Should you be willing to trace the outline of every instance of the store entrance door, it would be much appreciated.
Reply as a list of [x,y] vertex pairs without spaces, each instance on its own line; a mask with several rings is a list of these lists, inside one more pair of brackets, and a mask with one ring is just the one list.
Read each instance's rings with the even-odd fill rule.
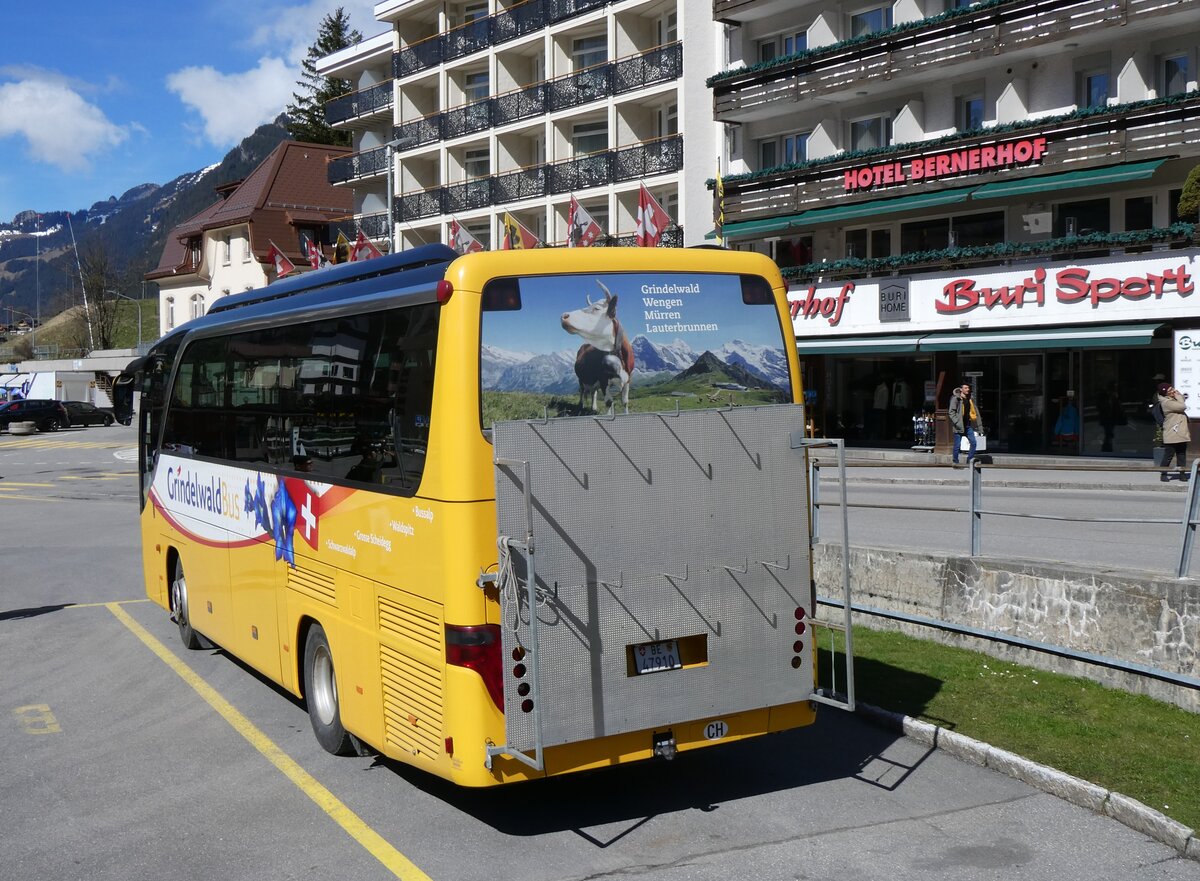
[[972,384],[976,401],[985,430],[988,452],[1041,452],[1044,448],[1045,399],[1044,394],[1044,355],[1040,352],[1022,352],[1002,355],[965,355],[959,357],[959,366],[965,380]]

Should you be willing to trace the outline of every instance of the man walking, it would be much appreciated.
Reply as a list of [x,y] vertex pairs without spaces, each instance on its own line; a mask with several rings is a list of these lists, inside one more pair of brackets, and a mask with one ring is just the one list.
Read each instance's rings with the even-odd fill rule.
[[952,451],[952,461],[955,466],[959,466],[961,438],[966,437],[968,445],[967,463],[969,466],[975,457],[977,445],[976,433],[982,430],[979,413],[971,397],[971,387],[967,382],[952,391],[948,414],[954,433],[954,441]]

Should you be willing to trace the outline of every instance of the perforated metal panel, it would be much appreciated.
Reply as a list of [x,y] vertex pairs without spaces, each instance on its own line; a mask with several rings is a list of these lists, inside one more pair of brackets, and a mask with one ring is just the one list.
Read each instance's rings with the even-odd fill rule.
[[[496,459],[529,462],[538,604],[538,645],[531,642],[525,556],[515,552],[512,559],[522,587],[502,593],[506,668],[505,691],[508,747],[533,750],[537,739],[534,712],[524,711],[519,686],[534,675],[527,657],[524,679],[514,677],[513,650],[521,646],[538,654],[542,745],[549,746],[806,699],[812,691],[811,639],[795,634],[797,606],[811,613],[806,474],[802,450],[791,449],[791,433],[804,431],[803,407],[789,405],[646,414],[497,423],[493,435]],[[687,638],[704,649],[706,662],[658,673],[632,675],[629,646],[660,640]],[[527,529],[524,467],[496,465],[498,533],[523,542]]]

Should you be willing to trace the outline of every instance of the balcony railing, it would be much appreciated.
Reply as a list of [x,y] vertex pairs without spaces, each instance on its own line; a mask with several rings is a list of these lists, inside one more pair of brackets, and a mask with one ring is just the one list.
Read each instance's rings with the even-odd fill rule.
[[[374,214],[362,215],[355,218],[355,224],[369,239],[388,239],[390,232],[388,228],[386,211]],[[353,235],[347,237],[353,239]]]
[[388,147],[377,147],[369,150],[332,160],[328,168],[328,181],[332,184],[344,183],[353,180],[385,174],[388,166]]
[[527,0],[527,2],[494,15],[478,19],[450,31],[432,36],[403,48],[393,56],[393,73],[398,79],[436,66],[444,61],[460,58],[538,30],[560,21],[604,5],[612,0]]
[[393,91],[392,80],[342,96],[329,100],[324,106],[325,119],[328,124],[335,125],[365,116],[369,116],[391,109],[393,104]]
[[677,42],[651,50],[648,52],[618,60],[612,63],[611,86],[614,94],[621,94],[661,82],[677,79],[682,76],[683,57],[682,44]]
[[396,198],[393,209],[396,222],[407,222],[444,214],[444,188],[436,187],[431,189],[406,193]]
[[[819,160],[773,173],[769,171],[724,179],[724,215],[726,224],[791,215],[812,208],[845,204],[913,193],[914,185],[902,185],[860,196],[846,196],[843,172],[867,164],[900,163],[942,152],[992,144],[1033,135],[1047,138],[1047,151],[1037,174],[1067,171],[1167,156],[1200,156],[1200,91],[1183,96],[1131,104],[1010,125],[997,130],[904,145],[853,157]],[[958,187],[994,179],[968,175],[915,185],[919,191]]]
[[491,99],[486,99],[447,110],[442,113],[442,137],[447,140],[489,129],[492,125]]
[[444,187],[443,201],[444,213],[453,214],[469,210],[487,207],[494,203],[492,196],[492,179],[488,177],[448,185]]
[[444,214],[450,214],[552,194],[557,195],[606,185],[613,181],[626,181],[677,171],[683,167],[682,135],[673,136],[613,150],[600,151],[586,156],[505,172],[489,177],[402,194],[394,202],[396,221],[409,221]]
[[394,127],[394,137],[407,141],[406,150],[443,140],[448,140],[557,110],[578,106],[616,94],[626,93],[657,83],[682,77],[682,44],[674,43],[610,62],[404,123]]
[[546,99],[547,87],[546,83],[540,83],[500,95],[492,99],[493,105],[493,121],[498,126],[544,114],[547,110],[547,103]]
[[545,195],[548,191],[547,184],[547,166],[540,165],[500,174],[493,177],[492,196],[495,204],[502,204]]
[[934,17],[927,23],[893,29],[874,38],[852,41],[843,47],[817,48],[766,66],[713,78],[714,110],[718,120],[735,120],[740,116],[775,104],[781,112],[793,109],[794,103],[927,71],[944,73],[955,63],[975,63],[980,58],[1087,36],[1096,31],[1200,7],[1198,0],[1018,0],[979,10],[963,9]]
[[602,64],[549,81],[547,104],[552,112],[577,106],[607,97],[611,93],[610,64]]

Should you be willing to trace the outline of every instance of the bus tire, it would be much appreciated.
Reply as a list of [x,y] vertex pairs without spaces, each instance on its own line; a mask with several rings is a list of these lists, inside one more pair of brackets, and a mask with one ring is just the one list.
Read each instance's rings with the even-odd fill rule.
[[356,751],[352,736],[346,731],[341,722],[336,679],[332,655],[327,638],[321,625],[314,623],[308,632],[304,655],[304,676],[305,698],[314,734],[322,747],[331,754],[342,756],[354,755]]
[[174,574],[171,584],[171,606],[172,616],[178,627],[183,645],[190,650],[201,649],[203,645],[200,636],[191,625],[186,580],[181,560],[177,558],[175,563]]

